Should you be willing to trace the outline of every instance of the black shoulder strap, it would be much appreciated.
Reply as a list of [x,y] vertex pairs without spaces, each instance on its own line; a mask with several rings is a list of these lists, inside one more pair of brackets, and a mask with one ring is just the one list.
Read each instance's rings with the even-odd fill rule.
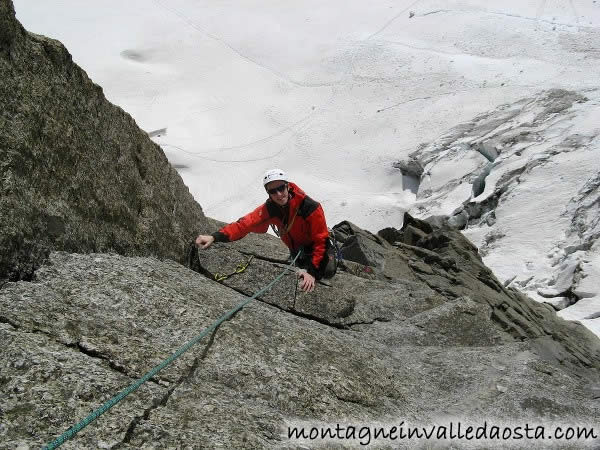
[[298,211],[298,215],[304,219],[305,219],[311,214],[319,207],[319,203],[314,200],[309,196],[305,196],[305,197],[300,206]]

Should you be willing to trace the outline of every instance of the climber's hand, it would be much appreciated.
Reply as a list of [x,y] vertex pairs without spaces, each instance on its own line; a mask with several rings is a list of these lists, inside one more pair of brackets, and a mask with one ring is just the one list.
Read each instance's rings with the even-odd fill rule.
[[298,273],[298,277],[302,280],[299,281],[299,285],[300,289],[306,292],[311,292],[314,290],[315,284],[315,278],[307,272],[303,270]]
[[207,235],[199,235],[196,240],[195,242],[197,246],[203,249],[207,249],[209,247],[214,243],[215,239],[213,236]]

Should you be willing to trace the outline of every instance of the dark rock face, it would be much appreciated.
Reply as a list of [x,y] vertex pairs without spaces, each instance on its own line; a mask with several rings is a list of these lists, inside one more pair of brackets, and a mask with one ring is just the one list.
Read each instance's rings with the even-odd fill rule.
[[334,225],[333,230],[337,241],[341,246],[342,253],[345,259],[369,266],[382,268],[383,264],[385,251],[387,247],[385,242],[381,238],[366,231],[347,221]]
[[404,176],[411,176],[416,178],[420,178],[424,172],[423,168],[417,159],[411,157],[406,161],[399,161],[393,164],[393,167],[399,169]]
[[23,30],[19,25],[15,17],[14,7],[11,1],[3,1],[0,2],[0,51],[5,52],[11,47],[17,33],[23,34]]
[[11,1],[2,0],[0,7],[0,279],[28,279],[50,250],[115,252],[128,255],[152,255],[180,260],[186,243],[207,225],[203,212],[162,152],[135,123],[129,115],[106,100],[100,87],[91,82],[83,70],[74,64],[68,51],[57,41],[26,32],[16,20]]

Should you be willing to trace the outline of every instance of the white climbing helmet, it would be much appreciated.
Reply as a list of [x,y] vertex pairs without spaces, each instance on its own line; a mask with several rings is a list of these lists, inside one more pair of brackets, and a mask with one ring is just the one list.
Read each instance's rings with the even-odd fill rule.
[[265,186],[270,182],[279,180],[289,182],[288,177],[286,173],[282,170],[280,169],[271,169],[266,172],[265,173],[263,177],[263,186]]

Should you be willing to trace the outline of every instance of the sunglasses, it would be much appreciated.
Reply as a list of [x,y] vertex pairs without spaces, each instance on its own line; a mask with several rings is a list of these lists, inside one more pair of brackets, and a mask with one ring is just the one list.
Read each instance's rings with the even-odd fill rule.
[[279,192],[283,192],[288,186],[287,183],[285,183],[275,188],[269,189],[267,189],[267,191],[270,195],[274,195]]

